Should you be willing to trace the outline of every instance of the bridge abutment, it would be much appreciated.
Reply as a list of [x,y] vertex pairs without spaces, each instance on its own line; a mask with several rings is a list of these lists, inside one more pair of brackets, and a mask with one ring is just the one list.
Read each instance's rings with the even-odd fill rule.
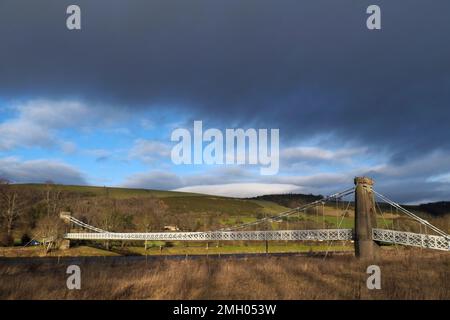
[[373,188],[374,181],[367,177],[356,177],[354,180],[355,186],[355,226],[354,230],[355,234],[354,236],[355,256],[364,259],[376,259],[378,256],[378,245],[372,240],[372,230],[376,225],[376,217],[375,202]]

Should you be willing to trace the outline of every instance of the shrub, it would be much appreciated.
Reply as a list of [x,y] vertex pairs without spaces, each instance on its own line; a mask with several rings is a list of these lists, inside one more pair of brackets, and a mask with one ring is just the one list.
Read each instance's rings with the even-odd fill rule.
[[171,242],[166,241],[164,247],[168,247],[166,248],[172,247],[175,245]]
[[24,245],[28,244],[32,239],[30,237],[27,233],[24,233],[21,238],[21,244]]

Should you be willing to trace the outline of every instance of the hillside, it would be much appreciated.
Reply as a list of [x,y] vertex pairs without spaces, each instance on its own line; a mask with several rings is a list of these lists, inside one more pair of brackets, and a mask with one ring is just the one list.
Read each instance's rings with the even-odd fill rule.
[[252,199],[241,199],[180,192],[140,189],[48,184],[13,184],[2,186],[2,193],[16,194],[20,207],[10,223],[5,219],[0,219],[0,244],[9,245],[13,243],[27,242],[30,237],[42,238],[42,234],[51,231],[61,233],[65,229],[59,218],[60,211],[69,211],[77,218],[87,223],[109,231],[135,232],[140,231],[159,231],[164,230],[165,226],[172,226],[184,231],[205,231],[252,221],[267,215],[273,215],[288,209],[274,202]]
[[[104,196],[116,199],[127,199],[147,197],[153,197],[166,200],[172,207],[174,211],[179,212],[185,210],[190,205],[189,210],[197,211],[202,210],[218,210],[230,209],[234,212],[241,212],[246,211],[251,213],[258,209],[263,209],[268,213],[272,213],[289,208],[294,208],[323,198],[323,195],[303,194],[296,194],[292,193],[284,194],[270,194],[244,199],[185,192],[159,190],[145,189],[112,187],[90,186],[66,185],[53,184],[50,188],[69,194],[85,197],[102,197]],[[427,203],[416,205],[403,205],[406,208],[433,216],[439,216],[450,214],[450,201],[441,201],[439,202]],[[42,193],[46,192],[47,185],[43,184],[18,184],[14,186],[22,188],[29,188]],[[178,198],[176,199],[165,199],[167,198]]]
[[450,214],[450,202],[446,201],[441,201],[443,202],[438,202],[422,204],[418,206],[421,210],[426,212],[433,216],[441,216],[445,215]]
[[[323,195],[301,194],[287,194],[265,195],[248,199],[262,200],[269,201],[290,208],[294,208],[323,198]],[[428,203],[417,205],[404,205],[402,206],[418,214],[423,216],[440,217],[450,214],[450,201],[439,201],[441,202]],[[379,203],[380,207],[387,210],[390,206],[384,203]]]
[[38,193],[45,194],[50,186],[53,193],[59,192],[69,198],[76,198],[80,200],[99,198],[108,198],[120,201],[132,200],[133,199],[137,201],[147,198],[156,198],[162,200],[168,207],[169,213],[178,214],[189,212],[218,213],[224,213],[240,215],[254,215],[258,213],[266,213],[271,214],[288,209],[284,206],[271,201],[260,201],[261,199],[245,199],[216,196],[194,193],[171,191],[144,189],[90,186],[61,185],[55,184],[49,186],[44,184],[20,184],[16,187],[34,190]]
[[50,187],[59,191],[69,193],[77,194],[85,196],[106,196],[118,199],[125,199],[127,198],[149,196],[160,198],[182,196],[205,196],[201,194],[183,192],[169,191],[145,189],[112,187],[98,186],[87,186],[71,185],[51,184],[50,186],[45,184],[16,184],[14,185],[23,188],[29,188],[39,192],[45,192],[49,186]]
[[290,193],[288,194],[284,194],[266,195],[250,198],[251,199],[268,201],[271,202],[276,203],[282,206],[290,208],[294,208],[314,201],[322,199],[323,197],[322,195],[302,194],[294,194]]

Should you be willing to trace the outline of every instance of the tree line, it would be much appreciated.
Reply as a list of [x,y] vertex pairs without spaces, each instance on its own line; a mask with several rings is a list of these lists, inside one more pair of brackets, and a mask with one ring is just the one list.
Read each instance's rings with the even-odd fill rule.
[[140,197],[128,199],[117,199],[109,195],[108,188],[105,188],[103,194],[99,195],[86,194],[85,192],[68,191],[48,180],[44,185],[22,185],[14,184],[5,179],[0,179],[0,246],[11,246],[18,243],[25,245],[33,239],[40,241],[47,238],[62,238],[63,233],[68,231],[70,226],[66,225],[59,216],[61,211],[68,211],[84,222],[109,231],[116,231],[129,232],[134,231],[147,232],[163,230],[164,226],[168,224],[176,224],[181,222],[173,216],[166,214],[168,207],[162,200],[152,196]]

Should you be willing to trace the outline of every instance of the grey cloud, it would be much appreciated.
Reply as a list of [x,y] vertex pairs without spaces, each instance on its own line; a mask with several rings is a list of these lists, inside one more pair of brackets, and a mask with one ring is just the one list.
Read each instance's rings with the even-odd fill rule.
[[450,172],[450,153],[439,151],[438,151],[423,155],[420,157],[411,159],[407,162],[381,165],[368,170],[367,174],[377,177],[384,178],[382,177],[402,178],[409,177],[426,179],[431,177],[434,175],[444,174]]
[[27,101],[11,103],[10,108],[15,113],[12,117],[0,123],[0,150],[8,150],[18,147],[32,147],[37,146],[45,148],[58,147],[68,153],[75,152],[76,147],[72,142],[61,140],[58,136],[58,131],[65,128],[70,128],[85,129],[91,126],[100,127],[109,125],[115,121],[123,118],[123,114],[121,110],[111,110],[107,111],[104,106],[96,108],[74,100],[60,100],[32,99]]
[[188,192],[201,193],[205,194],[223,196],[243,198],[259,196],[259,195],[270,194],[298,193],[302,191],[298,186],[292,185],[279,184],[257,183],[237,183],[233,184],[227,184],[207,185],[193,186],[176,189],[174,191]]
[[125,187],[140,188],[154,189],[161,190],[169,190],[181,187],[183,185],[183,181],[180,177],[173,173],[161,171],[150,171],[152,172],[140,173],[134,174],[127,178],[121,185]]
[[393,180],[389,181],[378,180],[377,190],[384,195],[393,200],[400,203],[415,204],[441,201],[444,199],[448,199],[450,194],[450,183],[426,182],[420,179],[410,179],[406,181],[402,180],[398,181]]
[[316,165],[320,163],[325,163],[329,165],[350,164],[355,156],[362,156],[366,155],[366,148],[344,148],[333,150],[317,147],[289,147],[280,151],[280,160],[283,167],[288,166],[293,166],[305,164],[306,165]]
[[199,185],[209,185],[222,184],[226,183],[228,184],[233,183],[254,182],[259,181],[258,176],[251,171],[245,168],[245,166],[232,166],[230,167],[216,168],[203,171],[202,173],[192,174],[186,175],[184,178],[184,183],[186,186]]
[[412,159],[408,162],[396,163],[390,163],[372,168],[364,169],[360,169],[357,174],[371,176],[377,181],[377,189],[381,192],[398,201],[412,203],[437,201],[449,198],[450,192],[450,181],[438,180],[439,176],[445,175],[450,172],[450,153],[445,153],[440,151],[428,154],[416,159]]
[[54,160],[43,159],[24,161],[14,157],[9,157],[5,158],[0,158],[0,177],[11,181],[15,183],[42,183],[49,180],[62,184],[69,184],[82,185],[86,184],[85,176],[77,169],[67,164]]
[[[426,185],[443,196],[447,189],[446,185],[428,182],[426,178],[443,172],[446,165],[436,160],[417,169],[415,161],[438,150],[447,153],[450,149],[450,107],[450,42],[446,40],[450,31],[450,1],[435,0],[424,5],[422,0],[395,1],[377,0],[382,9],[382,31],[370,33],[365,27],[365,8],[374,1],[328,0],[304,1],[291,0],[165,1],[78,0],[83,16],[83,31],[69,33],[65,28],[65,9],[72,1],[50,1],[2,0],[0,7],[0,97],[6,100],[24,96],[54,99],[76,98],[107,116],[115,110],[123,112],[167,108],[189,118],[208,120],[209,125],[219,128],[233,126],[279,128],[282,142],[288,147],[315,136],[327,136],[326,147],[335,149],[345,144],[366,148],[371,155],[379,152],[390,156],[384,167],[369,169],[367,173],[384,180],[396,179],[403,184],[402,192],[411,189],[410,181],[416,181],[418,190],[427,191],[419,185]],[[32,138],[52,143],[52,136],[38,128],[29,127],[30,133],[22,137],[22,144],[33,144]],[[326,185],[303,178],[291,178],[292,182],[310,184],[319,191]],[[3,131],[3,137],[20,137],[20,130],[11,130],[11,123]],[[11,148],[13,138],[0,140],[0,148]],[[171,186],[182,186],[187,183],[172,176]],[[65,114],[64,107],[54,105],[54,115]],[[362,170],[342,173],[344,177],[366,172]],[[199,180],[214,181],[206,172]],[[59,122],[43,118],[49,127]],[[134,183],[145,181],[144,177],[135,176]],[[397,192],[398,196],[408,201],[407,196]],[[250,175],[242,181],[254,181]],[[239,178],[230,176],[230,183]],[[101,105],[111,106],[102,111]]]
[[[353,177],[344,175],[330,174],[324,174],[296,177],[281,177],[283,176],[273,177],[261,176],[254,172],[248,170],[244,167],[231,167],[206,170],[201,173],[193,174],[177,174],[172,172],[152,171],[135,174],[127,178],[122,185],[128,187],[134,187],[154,189],[173,189],[185,191],[205,190],[209,187],[213,188],[216,193],[221,191],[223,195],[228,194],[235,196],[240,192],[244,194],[257,194],[259,195],[271,193],[302,192],[328,193],[339,191],[339,188],[344,188],[351,184]],[[250,190],[251,186],[255,187],[254,191]]]
[[38,2],[4,0],[0,11],[1,63],[0,94],[6,98],[20,96],[74,97],[136,108],[177,106],[195,117],[201,117],[219,125],[234,123],[250,126],[279,127],[285,139],[305,138],[326,132],[334,135],[334,143],[351,140],[358,145],[388,147],[392,152],[392,161],[401,162],[408,156],[442,147],[448,149],[450,144],[444,137],[448,135],[450,91],[450,44],[444,40],[450,28],[448,0],[437,0],[424,6],[421,0],[395,1],[376,0],[383,10],[383,29],[379,32],[369,32],[365,26],[365,8],[374,1],[328,0],[306,1],[281,0],[180,1],[93,1],[79,0],[83,15],[83,31],[69,33],[64,26],[65,8],[72,2],[43,0]]
[[[374,178],[376,190],[396,201],[403,203],[412,203],[436,201],[449,198],[450,190],[450,181],[438,177],[449,175],[450,169],[449,154],[432,154],[409,163],[397,164],[390,163],[370,168],[361,168],[347,170],[341,173],[315,173],[300,175],[261,176],[247,167],[235,167],[207,170],[197,174],[183,174],[152,172],[136,174],[125,181],[125,186],[166,189],[175,189],[185,191],[194,191],[199,192],[209,188],[217,194],[228,194],[234,196],[241,191],[245,194],[251,194],[251,186],[255,186],[254,192],[260,194],[293,192],[310,193],[328,195],[352,187],[354,176],[368,176]],[[438,173],[435,179],[431,179],[434,173]]]
[[143,139],[136,139],[132,147],[129,151],[129,155],[128,155],[130,159],[137,159],[142,161],[146,163],[152,164],[159,159],[164,158],[170,158],[170,145],[158,141]]
[[126,187],[134,187],[154,189],[161,189],[166,190],[175,189],[197,185],[216,185],[222,183],[236,183],[246,181],[256,181],[256,176],[240,167],[230,167],[228,168],[222,168],[207,170],[201,173],[193,174],[176,174],[172,172],[156,170],[152,171],[137,173],[126,178],[122,185]]

